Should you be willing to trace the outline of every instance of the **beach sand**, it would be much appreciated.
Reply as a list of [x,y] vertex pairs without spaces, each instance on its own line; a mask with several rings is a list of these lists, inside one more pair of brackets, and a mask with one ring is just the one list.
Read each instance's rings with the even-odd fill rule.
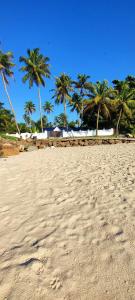
[[18,156],[0,160],[0,300],[29,300],[37,299],[50,300],[135,300],[135,144],[118,144],[116,145],[108,145],[88,147],[64,148],[51,148],[27,153],[23,153]]

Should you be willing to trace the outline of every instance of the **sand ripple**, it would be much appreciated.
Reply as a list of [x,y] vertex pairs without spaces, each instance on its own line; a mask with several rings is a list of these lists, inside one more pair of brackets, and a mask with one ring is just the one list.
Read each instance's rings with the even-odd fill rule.
[[19,156],[0,160],[0,237],[1,244],[0,251],[0,300],[8,299],[25,300],[31,299],[64,300],[135,300],[135,144],[118,144],[110,145],[87,147],[47,149],[29,153],[24,153]]

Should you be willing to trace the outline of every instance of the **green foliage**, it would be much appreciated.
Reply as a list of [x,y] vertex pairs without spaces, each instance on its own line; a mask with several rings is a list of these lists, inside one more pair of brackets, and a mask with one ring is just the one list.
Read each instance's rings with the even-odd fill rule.
[[27,81],[29,82],[29,87],[31,88],[35,83],[38,87],[40,85],[45,86],[45,84],[44,77],[49,78],[50,78],[49,62],[49,58],[42,55],[39,48],[36,48],[32,50],[28,49],[27,52],[27,57],[21,55],[19,61],[25,64],[20,69],[20,70],[26,73],[23,77],[23,79],[22,79],[24,83]]
[[33,132],[34,128],[33,130],[33,124],[34,126],[32,119],[31,121],[31,116],[36,110],[35,104],[30,100],[31,101],[27,101],[25,104],[24,110],[25,112],[23,116],[24,120],[26,124],[26,126],[30,127],[30,131]]
[[59,115],[55,117],[54,124],[55,126],[64,127],[65,127],[65,124],[68,124],[67,116],[63,113],[59,114]]
[[56,87],[54,91],[55,91],[55,93],[53,97],[55,100],[56,104],[63,103],[65,102],[63,101],[69,100],[69,102],[71,98],[70,96],[70,92],[73,90],[71,82],[71,78],[67,75],[63,73],[62,73],[60,77],[56,77],[55,84]]
[[15,65],[12,61],[13,57],[13,53],[9,51],[10,52],[4,53],[0,50],[0,73],[2,73],[4,77],[5,82],[8,84],[8,77],[13,77],[14,73],[13,73],[12,69]]
[[114,99],[112,102],[114,104],[115,118],[117,120],[116,125],[116,134],[120,133],[119,132],[119,128],[121,120],[126,117],[127,121],[128,119],[132,119],[132,112],[134,111],[135,107],[135,90],[133,85],[131,88],[129,81],[129,75],[125,81],[113,80],[115,94]]
[[[50,71],[49,58],[42,55],[40,52],[39,47],[31,50],[27,49],[27,56],[20,56],[20,62],[24,64],[20,69],[24,74],[22,80],[24,83],[28,81],[30,89],[35,84],[38,88],[38,92],[40,111],[40,120],[36,121],[32,121],[32,115],[36,110],[35,104],[30,100],[25,103],[24,112],[23,116],[25,123],[20,123],[18,128],[14,109],[7,90],[7,85],[11,76],[12,78],[14,74],[12,69],[15,65],[13,62],[13,55],[11,51],[4,53],[0,50],[0,73],[10,106],[11,110],[5,108],[3,103],[0,101],[0,132],[4,133],[15,133],[17,128],[18,131],[25,132],[27,131],[32,132],[40,132],[45,127],[51,127],[56,126],[73,128],[80,125],[85,128],[96,128],[97,134],[99,128],[110,128],[112,127],[116,129],[116,134],[121,133],[127,133],[127,132],[135,134],[135,76],[129,75],[123,80],[113,80],[113,85],[109,86],[107,81],[92,83],[89,76],[85,74],[78,74],[76,80],[72,80],[71,77],[63,73],[58,77],[55,78],[55,88],[53,89],[54,93],[53,97],[55,101],[55,104],[63,104],[65,112],[55,117],[54,124],[48,122],[47,117],[42,115],[42,110],[47,114],[51,114],[54,110],[54,106],[50,101],[46,101],[42,107],[40,92],[40,86],[46,86],[45,78],[50,78]],[[73,113],[75,111],[78,115],[78,121],[74,121],[68,122],[66,111],[67,103]]]
[[78,74],[77,79],[77,81],[72,81],[72,83],[74,87],[78,92],[79,90],[79,94],[83,97],[87,94],[88,89],[90,86],[91,85],[89,81],[88,83],[88,79],[90,79],[90,76],[89,76],[85,74]]
[[17,141],[18,139],[18,138],[6,135],[6,134],[0,132],[0,137],[10,141]]
[[76,121],[72,121],[68,122],[68,127],[72,129],[73,128],[78,127],[80,124],[77,119]]
[[83,104],[83,97],[79,95],[76,93],[74,93],[71,100],[70,104],[71,110],[71,112],[76,111],[80,116],[83,107],[82,102]]
[[4,53],[0,50],[0,73],[2,80],[3,85],[8,101],[11,108],[12,114],[14,115],[14,119],[17,131],[20,133],[20,131],[17,123],[15,111],[13,107],[13,105],[10,97],[8,91],[7,86],[8,82],[9,84],[8,77],[13,77],[14,73],[13,73],[12,69],[15,65],[12,61],[13,57],[13,53],[9,51],[10,52]]
[[64,121],[64,126],[68,125],[67,124],[66,108],[67,100],[70,104],[71,100],[71,96],[70,94],[73,90],[71,78],[67,75],[63,73],[62,73],[60,77],[56,77],[55,83],[55,87],[56,86],[54,90],[55,92],[53,98],[55,99],[55,103],[58,104],[62,103],[64,107],[64,112],[65,118],[63,119]]
[[16,126],[14,121],[14,117],[10,110],[9,110],[5,108],[4,107],[4,103],[0,102],[0,132],[6,132],[11,133],[16,131]]
[[33,114],[32,113],[36,111],[35,104],[30,100],[31,101],[27,101],[25,104],[25,108],[24,106],[25,113],[29,115],[29,116]]
[[[39,119],[36,123],[35,121],[35,127],[37,132],[41,132],[41,124]],[[46,116],[43,116],[42,121],[43,119],[43,128],[48,127],[48,121]]]
[[91,86],[89,88],[89,99],[85,101],[84,111],[84,115],[89,114],[92,110],[96,109],[96,125],[95,123],[96,131],[96,135],[98,135],[98,131],[99,125],[100,113],[105,119],[109,119],[111,116],[110,112],[111,102],[111,98],[113,95],[113,89],[108,86],[108,82],[104,80],[103,82],[96,82],[96,84],[91,84]]
[[54,107],[53,104],[52,104],[48,101],[47,100],[43,106],[44,113],[45,111],[47,114],[51,114],[49,113],[53,112]]
[[45,82],[44,78],[50,78],[49,62],[49,58],[41,54],[39,48],[36,48],[32,50],[28,49],[27,52],[27,57],[23,56],[21,56],[19,60],[24,63],[24,67],[23,65],[20,70],[24,72],[25,72],[25,74],[22,79],[24,83],[27,81],[29,82],[29,87],[31,88],[33,85],[34,83],[38,88],[38,94],[40,111],[40,115],[41,129],[43,133],[43,128],[42,109],[42,105],[41,101],[40,90],[39,86],[44,86],[45,88]]
[[28,126],[24,123],[20,122],[22,123],[19,123],[20,132],[22,133],[27,132],[31,131],[30,130]]

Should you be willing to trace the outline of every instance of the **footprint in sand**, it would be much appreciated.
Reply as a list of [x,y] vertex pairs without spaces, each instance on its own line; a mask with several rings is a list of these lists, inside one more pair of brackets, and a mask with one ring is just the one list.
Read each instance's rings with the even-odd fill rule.
[[51,288],[54,289],[58,290],[59,289],[63,286],[62,285],[60,281],[59,277],[57,277],[53,279],[50,284]]

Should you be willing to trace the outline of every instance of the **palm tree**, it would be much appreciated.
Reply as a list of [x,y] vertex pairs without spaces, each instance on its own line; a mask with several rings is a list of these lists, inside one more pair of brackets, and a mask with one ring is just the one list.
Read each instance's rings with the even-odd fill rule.
[[70,103],[71,99],[70,92],[72,92],[73,89],[72,86],[71,78],[67,75],[63,73],[62,73],[60,77],[56,77],[55,86],[56,84],[55,93],[53,97],[55,99],[55,103],[57,104],[62,103],[64,106],[64,116],[65,114],[64,123],[64,127],[67,126],[67,122],[66,109],[67,99]]
[[[43,126],[44,128],[48,126],[48,123],[47,116],[44,115],[42,119],[43,122]],[[39,132],[40,128],[40,121],[39,119],[36,123],[35,121],[36,131],[38,130]]]
[[54,124],[57,126],[61,127],[65,127],[65,123],[66,125],[68,123],[67,116],[63,113],[62,113],[57,116],[55,118]]
[[108,82],[104,80],[103,82],[96,82],[96,84],[91,84],[91,86],[89,88],[89,92],[90,92],[89,96],[89,100],[86,100],[85,103],[84,113],[88,112],[89,111],[94,108],[98,109],[97,110],[96,125],[96,136],[98,136],[99,121],[100,113],[106,118],[109,118],[110,116],[110,99],[111,99],[113,94],[113,90],[112,89],[108,87]]
[[81,118],[81,121],[83,121],[83,113],[84,105],[83,105],[84,103],[83,98],[86,94],[87,90],[91,85],[90,81],[89,83],[88,81],[90,77],[91,76],[89,76],[85,74],[78,74],[77,79],[77,81],[74,81],[72,82],[74,86],[78,91],[79,89],[79,94],[81,102],[82,102],[82,106],[80,114]]
[[25,114],[29,116],[29,117],[31,128],[32,131],[32,123],[31,118],[32,112],[33,114],[36,110],[35,105],[31,100],[29,102],[28,100],[25,104],[25,109],[24,107],[25,113]]
[[8,83],[9,85],[8,77],[13,77],[14,74],[12,70],[12,66],[13,67],[16,65],[12,62],[13,56],[12,52],[3,53],[0,49],[0,74],[2,78],[3,83],[5,91],[6,94],[8,99],[11,110],[13,114],[17,130],[20,135],[20,131],[17,123],[16,116],[11,99],[10,98],[7,88]]
[[48,101],[46,101],[43,107],[44,112],[47,112],[48,115],[50,113],[53,112],[53,108],[54,108],[53,104],[52,104]]
[[112,102],[114,105],[115,110],[118,116],[116,127],[116,135],[120,134],[119,133],[119,127],[122,116],[126,116],[129,118],[131,118],[132,114],[132,110],[133,106],[135,109],[135,89],[132,88],[131,89],[127,80],[125,81],[113,80],[114,88],[114,90],[116,94],[115,98]]
[[[84,101],[81,96],[76,93],[74,93],[72,97],[70,105],[71,107],[71,112],[76,111],[82,121],[82,115],[83,105],[83,101]],[[80,124],[80,119],[79,121],[79,126]]]
[[27,126],[28,126],[28,128],[31,123],[30,116],[26,113],[24,113],[23,118]]
[[125,80],[129,85],[130,90],[131,89],[135,89],[135,76],[129,75],[128,75]]
[[72,82],[77,90],[78,88],[80,92],[81,97],[82,96],[84,96],[86,92],[87,88],[89,88],[89,84],[90,84],[88,81],[88,79],[91,77],[85,74],[78,74],[77,79],[77,81],[74,81]]
[[32,50],[28,49],[27,52],[27,57],[21,56],[19,60],[24,63],[24,67],[23,65],[20,70],[26,73],[23,78],[23,82],[25,83],[28,79],[29,83],[29,87],[31,88],[35,83],[38,88],[39,107],[40,111],[41,129],[43,133],[43,128],[42,111],[42,107],[40,91],[40,86],[45,86],[44,76],[46,78],[50,78],[50,73],[49,66],[48,61],[49,63],[49,58],[42,55],[39,51],[40,51],[39,48],[36,48]]

